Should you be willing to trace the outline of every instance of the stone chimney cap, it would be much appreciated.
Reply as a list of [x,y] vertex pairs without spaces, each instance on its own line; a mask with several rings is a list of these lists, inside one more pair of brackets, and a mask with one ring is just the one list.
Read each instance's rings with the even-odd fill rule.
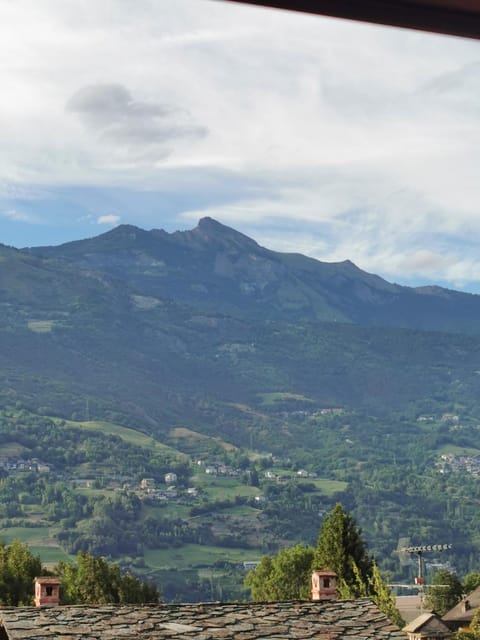
[[59,577],[35,577],[33,582],[37,582],[41,584],[60,584],[61,580]]
[[312,572],[323,576],[337,577],[337,573],[329,569],[316,569]]

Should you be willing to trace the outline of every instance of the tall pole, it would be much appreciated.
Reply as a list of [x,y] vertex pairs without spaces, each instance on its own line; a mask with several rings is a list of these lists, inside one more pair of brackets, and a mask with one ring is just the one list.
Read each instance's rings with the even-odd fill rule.
[[418,558],[418,569],[417,576],[415,582],[419,585],[423,585],[425,581],[424,570],[424,565],[423,556],[424,552],[435,552],[444,551],[449,549],[453,546],[450,544],[435,544],[431,545],[426,545],[420,546],[406,547],[401,550],[410,554],[415,554]]

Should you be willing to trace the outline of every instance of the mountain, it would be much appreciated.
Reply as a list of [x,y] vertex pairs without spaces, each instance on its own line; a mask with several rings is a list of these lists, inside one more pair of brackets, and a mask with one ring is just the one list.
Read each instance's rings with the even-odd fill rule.
[[259,246],[254,240],[210,218],[203,218],[193,230],[169,234],[162,230],[145,231],[130,225],[123,225],[97,237],[52,247],[34,247],[27,251],[32,255],[64,260],[69,266],[90,274],[97,273],[121,281],[136,294],[189,305],[205,311],[237,317],[281,321],[315,321],[351,323],[367,326],[384,326],[473,333],[480,332],[480,296],[434,287],[411,288],[390,283],[379,277],[363,271],[350,262],[326,263],[298,254],[279,253]]
[[[447,403],[461,398],[470,404],[478,393],[480,297],[438,288],[414,289],[393,284],[360,270],[350,262],[328,264],[297,254],[284,254],[267,250],[248,237],[209,218],[203,218],[194,230],[169,234],[161,230],[145,231],[125,224],[99,236],[54,247],[38,247],[21,250],[0,246],[0,331],[3,335],[0,352],[0,397],[26,403],[32,409],[48,408],[50,413],[67,417],[84,414],[86,397],[97,417],[127,424],[140,422],[143,430],[163,434],[173,422],[181,422],[243,444],[255,419],[233,406],[262,407],[262,395],[279,392],[307,398],[316,406],[364,407],[382,414],[436,396]],[[265,448],[282,447],[289,440],[282,437],[271,443],[269,430],[264,431]]]
[[[259,246],[254,240],[207,217],[190,231],[170,233],[124,225],[96,237],[53,247],[12,248],[0,245],[0,457],[14,451],[54,466],[53,482],[62,482],[62,505],[45,478],[9,478],[0,488],[5,507],[0,510],[0,527],[15,527],[24,518],[41,513],[65,549],[94,548],[102,553],[122,554],[118,542],[128,530],[128,554],[152,550],[150,569],[160,548],[168,555],[177,545],[199,544],[201,562],[206,541],[257,555],[290,542],[314,542],[322,515],[339,499],[356,516],[381,564],[394,573],[398,569],[390,555],[398,536],[410,537],[415,544],[455,541],[457,566],[478,570],[478,485],[480,416],[480,297],[439,288],[409,288],[390,283],[347,262],[328,264],[297,254],[283,254]],[[134,484],[151,477],[160,484],[173,463],[186,491],[191,486],[199,491],[198,501],[151,504],[133,502],[120,519],[100,516],[120,500],[114,490],[103,495],[102,480],[115,481],[124,471]],[[199,458],[242,471],[215,484],[190,461]],[[82,490],[72,491],[71,482],[89,472],[98,480],[88,512]],[[264,477],[265,465],[274,465],[274,483]],[[26,507],[9,504],[17,494]],[[34,493],[39,504],[29,505]]]
[[[0,351],[0,396],[27,403],[29,408],[47,407],[52,415],[83,416],[86,397],[97,417],[127,424],[141,424],[143,430],[163,434],[173,422],[183,422],[244,445],[255,419],[234,406],[263,407],[262,395],[279,392],[307,398],[315,406],[366,407],[384,415],[395,409],[436,396],[447,402],[462,398],[469,404],[478,392],[480,297],[438,288],[414,289],[393,284],[360,270],[350,262],[329,265],[298,254],[284,254],[267,250],[248,237],[205,217],[194,230],[169,234],[161,230],[145,231],[125,224],[97,237],[53,247],[39,247],[20,250],[0,246],[0,331],[5,332]],[[288,437],[270,441],[275,419],[262,436],[266,449],[288,445]]]

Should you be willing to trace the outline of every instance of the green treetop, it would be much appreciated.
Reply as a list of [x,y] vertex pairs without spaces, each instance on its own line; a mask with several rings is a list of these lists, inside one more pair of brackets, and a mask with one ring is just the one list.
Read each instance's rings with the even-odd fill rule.
[[142,582],[130,574],[121,574],[118,565],[110,563],[104,558],[91,555],[87,553],[78,552],[75,564],[67,563],[60,563],[57,568],[62,582],[61,593],[61,599],[64,604],[80,604],[129,603],[141,604],[146,603],[158,603],[160,598],[158,590],[155,586]]
[[280,601],[300,599],[308,599],[310,588],[310,579],[314,550],[310,547],[298,545],[291,548],[287,548],[281,551],[274,557],[264,556],[255,570],[248,573],[245,580],[245,585],[250,588],[252,599],[256,601]]
[[428,594],[426,600],[426,607],[433,610],[439,615],[443,615],[457,604],[462,597],[463,589],[461,582],[455,574],[445,569],[442,569],[434,574],[428,590]]
[[[65,604],[146,603],[158,603],[160,599],[159,590],[153,585],[142,582],[130,574],[122,574],[116,564],[109,563],[106,559],[85,553],[79,552],[75,564],[62,562],[55,569],[61,581],[61,601]],[[0,541],[0,605],[11,606],[20,606],[31,605],[33,601],[33,582],[35,577],[51,574],[42,565],[39,557],[34,556],[26,544],[17,540],[8,545]]]
[[256,569],[248,573],[244,584],[251,589],[251,598],[256,601],[267,601],[301,599],[308,599],[310,595],[311,573],[316,568],[334,570],[338,577],[338,589],[340,598],[370,597],[387,617],[400,627],[405,625],[395,605],[395,600],[388,586],[383,580],[377,567],[368,554],[360,530],[351,516],[346,511],[339,503],[325,519],[319,535],[317,548],[300,545],[282,550],[274,557],[264,556]]
[[357,527],[355,521],[351,515],[343,509],[341,504],[337,503],[333,510],[326,517],[321,528],[314,557],[315,568],[333,570],[337,575],[341,593],[345,597],[356,597],[371,594],[370,584],[373,578],[373,561],[367,551],[362,535],[361,529]]
[[0,543],[0,602],[2,605],[21,606],[31,605],[33,600],[33,581],[36,576],[42,575],[42,565],[39,557],[33,556],[27,545],[15,539],[8,547],[4,542]]
[[464,577],[463,584],[463,592],[468,595],[472,592],[478,587],[480,586],[480,572],[470,572]]

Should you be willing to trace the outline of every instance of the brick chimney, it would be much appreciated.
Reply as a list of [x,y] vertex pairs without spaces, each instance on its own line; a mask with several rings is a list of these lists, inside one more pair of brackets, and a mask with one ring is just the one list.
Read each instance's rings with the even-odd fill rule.
[[320,569],[318,570],[314,570],[312,574],[312,587],[311,592],[312,600],[315,601],[329,599],[331,600],[336,598],[336,586],[337,574],[329,569]]
[[35,587],[34,603],[36,607],[51,607],[59,605],[60,579],[57,577],[36,577],[34,581]]

